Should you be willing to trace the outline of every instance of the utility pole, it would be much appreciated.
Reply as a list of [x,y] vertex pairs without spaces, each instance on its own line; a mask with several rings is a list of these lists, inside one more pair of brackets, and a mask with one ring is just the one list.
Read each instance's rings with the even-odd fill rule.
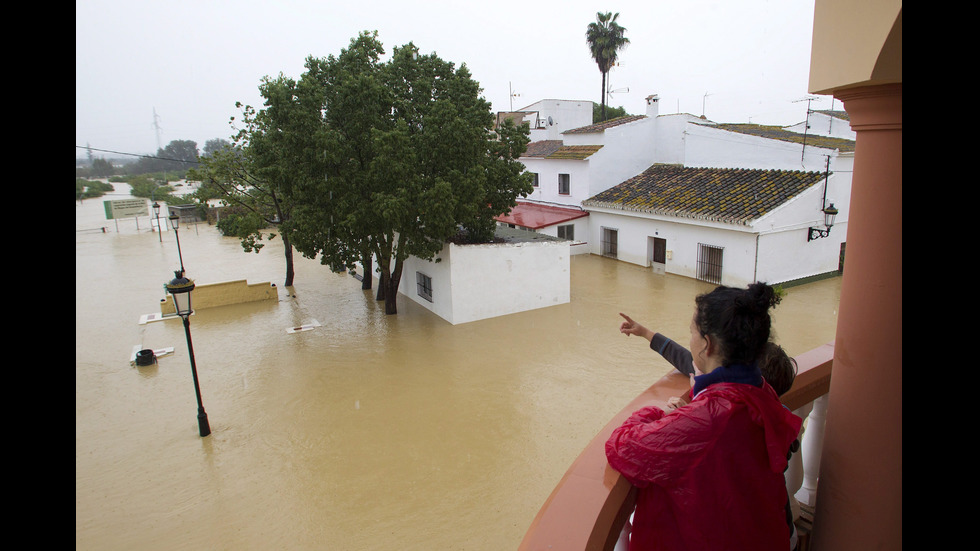
[[160,137],[160,133],[159,118],[156,112],[154,106],[153,111],[153,124],[155,129],[157,146],[158,146],[158,150],[162,149]]

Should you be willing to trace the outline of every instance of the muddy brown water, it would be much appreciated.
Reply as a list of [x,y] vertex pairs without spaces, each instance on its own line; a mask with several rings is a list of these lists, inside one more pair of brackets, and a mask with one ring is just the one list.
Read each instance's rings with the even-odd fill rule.
[[[128,198],[126,189],[76,206],[76,549],[155,549],[515,550],[537,511],[581,449],[626,403],[672,368],[639,339],[618,334],[620,311],[685,343],[694,297],[711,285],[596,256],[580,255],[571,258],[571,303],[454,326],[400,296],[397,316],[386,316],[372,291],[361,291],[359,281],[296,254],[296,285],[283,289],[282,241],[270,240],[260,254],[244,253],[238,242],[204,223],[179,229],[181,253],[188,276],[200,284],[242,279],[279,284],[279,300],[197,310],[190,323],[202,397],[213,434],[203,439],[198,435],[196,402],[183,326],[177,318],[140,325],[141,315],[158,312],[164,285],[180,265],[174,232],[152,233],[147,218],[106,221],[102,200]],[[791,288],[774,314],[777,339],[793,355],[834,340],[840,277]],[[133,367],[129,361],[134,347],[175,350],[148,367]],[[285,329],[319,322],[313,330],[289,334]]]

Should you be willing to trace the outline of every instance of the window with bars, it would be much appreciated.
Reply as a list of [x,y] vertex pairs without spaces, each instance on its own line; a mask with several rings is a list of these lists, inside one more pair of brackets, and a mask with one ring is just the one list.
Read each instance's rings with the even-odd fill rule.
[[721,247],[698,243],[697,273],[697,279],[711,283],[717,284],[721,284],[722,277],[723,257],[723,248]]
[[419,296],[431,302],[433,301],[432,290],[432,278],[420,272],[416,272],[417,286],[417,292]]
[[601,254],[608,257],[617,258],[618,252],[618,230],[609,228],[602,228],[600,243],[601,245]]

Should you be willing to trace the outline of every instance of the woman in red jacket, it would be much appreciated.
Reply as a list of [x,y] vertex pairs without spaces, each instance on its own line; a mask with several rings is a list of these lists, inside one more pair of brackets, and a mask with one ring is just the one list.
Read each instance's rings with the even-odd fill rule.
[[699,375],[693,378],[692,402],[667,414],[655,405],[637,410],[606,442],[606,454],[610,464],[639,489],[630,540],[630,550],[717,550],[786,551],[791,532],[786,521],[786,489],[783,475],[790,446],[796,438],[802,421],[782,406],[772,388],[763,379],[756,362],[769,339],[771,324],[769,310],[780,301],[772,288],[761,282],[742,290],[723,286],[698,297],[691,325],[690,350]]

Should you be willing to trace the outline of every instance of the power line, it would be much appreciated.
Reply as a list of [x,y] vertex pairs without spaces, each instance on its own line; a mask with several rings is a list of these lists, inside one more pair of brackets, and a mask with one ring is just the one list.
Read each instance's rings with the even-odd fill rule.
[[84,149],[90,151],[96,151],[106,153],[144,158],[154,159],[191,164],[197,164],[198,161],[190,161],[178,159],[162,157],[154,155],[140,154],[136,154],[96,148],[76,145],[76,149]]

